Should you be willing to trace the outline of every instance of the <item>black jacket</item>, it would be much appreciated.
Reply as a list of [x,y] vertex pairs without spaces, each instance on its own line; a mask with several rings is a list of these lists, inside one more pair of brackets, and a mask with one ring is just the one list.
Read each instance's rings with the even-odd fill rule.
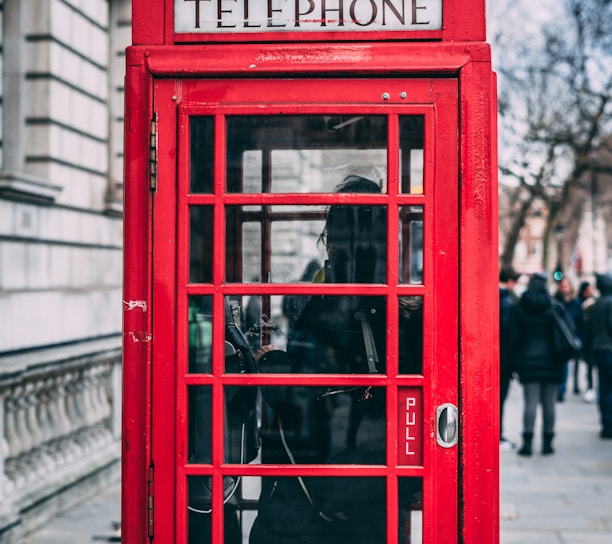
[[[267,463],[386,464],[386,392],[384,387],[350,386],[280,386],[261,387],[265,402],[262,433],[262,462]],[[384,478],[352,478],[330,477],[297,479],[264,477],[257,518],[250,536],[251,544],[293,544],[305,542],[323,544],[384,543],[386,534],[386,503]],[[260,373],[347,374],[386,373],[386,307],[384,297],[336,296],[314,296],[307,303],[289,336],[286,351],[277,350],[266,353],[259,361]],[[399,372],[408,373],[420,366],[421,346],[412,345],[411,338],[422,338],[421,309],[417,304],[411,311],[405,305],[401,309],[400,337],[413,347],[403,353],[419,357],[418,362],[405,357]],[[399,491],[405,502],[412,501],[420,486],[409,478],[402,478]],[[378,361],[373,365],[367,361],[366,334],[373,341]],[[364,334],[363,319],[371,332]],[[404,524],[400,522],[399,533],[402,538]]]
[[589,317],[587,321],[587,349],[589,352],[598,351],[612,351],[612,295],[608,295],[600,297],[589,309]]
[[514,310],[515,302],[511,293],[507,288],[500,287],[499,292],[500,336],[500,342],[499,347],[500,373],[504,374],[511,375],[514,370],[515,344],[511,338],[512,326],[512,320],[515,319]]
[[516,344],[515,365],[522,384],[538,382],[545,383],[562,383],[564,374],[563,361],[558,361],[553,353],[552,337],[553,324],[552,305],[556,305],[564,312],[563,306],[552,298],[545,289],[527,289],[514,309],[515,317],[512,321],[512,341]]

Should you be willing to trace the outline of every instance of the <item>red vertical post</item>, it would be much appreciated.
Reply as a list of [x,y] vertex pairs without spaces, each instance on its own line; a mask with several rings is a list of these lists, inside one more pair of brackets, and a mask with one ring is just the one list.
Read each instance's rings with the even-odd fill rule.
[[465,542],[499,542],[499,396],[498,341],[499,330],[497,276],[497,230],[496,135],[492,72],[488,62],[471,62],[461,70],[460,123],[461,156],[460,259],[460,380],[462,436],[462,459],[460,487],[460,502],[463,506],[462,519],[462,533]]
[[147,522],[147,464],[149,443],[150,375],[151,300],[150,295],[150,251],[151,215],[149,195],[149,184],[147,179],[149,150],[148,128],[149,78],[139,54],[128,54],[125,91],[124,234],[123,329],[123,371],[122,476],[122,537],[124,542],[133,543],[145,542]]

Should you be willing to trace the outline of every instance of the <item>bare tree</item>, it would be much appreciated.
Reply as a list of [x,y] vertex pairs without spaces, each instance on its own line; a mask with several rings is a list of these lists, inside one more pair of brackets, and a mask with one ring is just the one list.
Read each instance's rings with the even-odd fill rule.
[[[500,81],[499,98],[500,130],[500,169],[502,186],[506,192],[507,209],[500,210],[500,232],[503,244],[500,260],[503,265],[511,264],[520,232],[537,201],[544,206],[547,223],[544,240],[543,267],[549,262],[549,243],[556,226],[561,222],[578,220],[571,208],[585,184],[585,173],[595,167],[594,156],[609,156],[604,149],[611,142],[612,125],[612,0],[565,0],[562,7],[555,2],[551,5],[554,16],[537,24],[531,34],[520,39],[522,28],[533,22],[525,3],[509,2],[502,22],[497,21],[497,32],[492,39]],[[596,166],[599,172],[612,173],[612,165],[599,162]],[[522,26],[511,16],[513,12],[524,17]]]

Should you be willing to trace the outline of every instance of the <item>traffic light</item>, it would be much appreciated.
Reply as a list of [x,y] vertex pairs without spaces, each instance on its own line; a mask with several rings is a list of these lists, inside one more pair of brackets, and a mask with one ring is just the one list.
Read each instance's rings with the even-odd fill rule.
[[559,282],[564,278],[564,274],[560,265],[557,265],[557,266],[553,274],[553,277],[554,281]]

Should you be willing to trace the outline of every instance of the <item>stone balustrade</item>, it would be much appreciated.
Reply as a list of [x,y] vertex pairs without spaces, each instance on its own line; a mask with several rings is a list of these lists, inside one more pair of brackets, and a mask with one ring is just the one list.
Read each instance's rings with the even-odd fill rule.
[[107,345],[92,346],[96,351],[68,359],[60,352],[47,363],[32,365],[7,364],[0,358],[0,543],[3,526],[17,521],[23,535],[57,513],[58,507],[44,508],[45,501],[50,505],[58,503],[52,499],[87,478],[114,465],[114,473],[118,474],[119,457],[121,380],[121,356],[115,340],[115,349],[107,349]]

